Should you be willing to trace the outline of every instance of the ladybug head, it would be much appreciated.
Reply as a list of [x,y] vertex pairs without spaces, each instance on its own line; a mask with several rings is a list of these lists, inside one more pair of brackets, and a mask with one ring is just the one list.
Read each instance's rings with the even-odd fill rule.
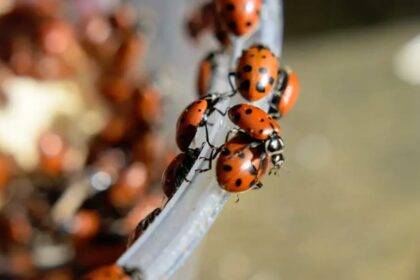
[[272,164],[275,169],[280,169],[280,168],[284,163],[284,157],[282,153],[278,153],[280,154],[275,154],[271,156],[271,160]]
[[279,136],[275,134],[275,135],[267,140],[265,144],[265,149],[267,154],[270,156],[281,153],[283,151],[284,145],[283,139]]

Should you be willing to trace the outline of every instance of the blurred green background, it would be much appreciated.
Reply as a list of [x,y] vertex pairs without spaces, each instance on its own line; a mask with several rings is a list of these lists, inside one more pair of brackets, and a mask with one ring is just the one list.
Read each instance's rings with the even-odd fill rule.
[[286,37],[282,61],[296,70],[301,80],[302,90],[296,109],[281,121],[284,128],[287,162],[280,175],[267,177],[262,190],[241,195],[239,204],[232,198],[201,246],[200,263],[197,279],[250,279],[254,280],[285,279],[420,279],[420,187],[420,152],[419,148],[420,86],[410,85],[397,77],[394,69],[398,54],[406,43],[420,33],[420,19],[412,16],[420,12],[420,1],[301,1],[286,1]]

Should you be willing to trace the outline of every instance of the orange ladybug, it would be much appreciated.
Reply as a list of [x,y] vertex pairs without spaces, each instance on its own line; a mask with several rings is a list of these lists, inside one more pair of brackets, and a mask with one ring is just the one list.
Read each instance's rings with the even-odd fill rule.
[[257,107],[249,104],[238,104],[229,109],[228,114],[231,121],[235,124],[245,133],[251,137],[254,141],[248,145],[251,147],[263,147],[266,155],[270,157],[274,168],[279,169],[284,162],[284,158],[282,154],[284,146],[283,140],[280,136],[281,127],[268,113]]
[[140,162],[134,162],[125,170],[122,173],[116,184],[109,190],[108,195],[109,199],[113,206],[120,208],[129,208],[133,206],[138,201],[141,196],[145,194],[148,188],[148,171],[146,165]]
[[278,79],[279,63],[275,54],[268,48],[262,45],[254,45],[243,51],[241,56],[237,64],[236,70],[237,71],[229,74],[229,79],[232,89],[235,91],[230,77],[234,77],[237,90],[247,101],[256,101],[268,95],[273,89],[275,84]]
[[65,142],[61,136],[57,134],[49,132],[42,135],[39,140],[39,148],[40,168],[42,172],[51,177],[56,177],[61,175],[65,170],[65,159],[68,148]]
[[175,157],[165,170],[162,177],[162,185],[165,195],[170,199],[175,193],[179,187],[187,177],[188,173],[193,165],[195,161],[198,157],[200,153],[201,149],[190,149],[183,153],[181,153]]
[[135,108],[136,114],[140,123],[148,127],[156,125],[161,121],[163,112],[163,103],[161,95],[157,89],[150,85],[147,85],[136,89],[135,94],[136,101],[135,102]]
[[130,275],[131,273],[126,272],[125,269],[113,264],[114,265],[109,265],[101,267],[93,271],[86,275],[81,279],[85,280],[129,280],[133,279]]
[[300,86],[298,78],[295,72],[291,70],[281,70],[280,75],[279,89],[274,95],[272,100],[270,106],[269,114],[276,118],[284,117],[295,105],[297,100],[300,93]]
[[192,39],[196,39],[205,31],[210,28],[214,21],[215,21],[214,16],[214,6],[213,1],[209,1],[209,2],[202,4],[198,9],[194,10],[187,20],[186,25],[186,30],[188,34]]
[[137,226],[131,234],[129,235],[128,240],[127,247],[130,247],[144,232],[149,226],[161,212],[163,210],[160,208],[156,208],[141,221],[139,222]]
[[245,191],[251,189],[263,187],[259,180],[266,173],[269,161],[263,149],[259,147],[252,147],[250,145],[254,140],[244,133],[240,133],[234,137],[223,145],[221,152],[216,165],[216,172],[217,180],[220,186],[227,191],[236,193]]
[[263,0],[215,0],[217,14],[218,18],[226,27],[231,33],[237,36],[241,36],[249,34],[255,30],[260,21],[260,17],[261,9],[263,4]]
[[217,64],[216,58],[217,56],[217,52],[211,52],[200,62],[199,66],[197,80],[197,89],[199,97],[205,97],[208,93],[210,89],[215,70],[216,70]]
[[208,117],[215,111],[219,112],[221,115],[225,115],[226,113],[217,108],[216,104],[226,97],[225,95],[210,94],[191,103],[183,112],[178,119],[176,127],[176,140],[177,144],[181,151],[186,151],[194,139],[197,132],[198,128],[204,126],[206,134],[206,141],[212,148],[213,146],[209,141],[208,129],[207,125]]

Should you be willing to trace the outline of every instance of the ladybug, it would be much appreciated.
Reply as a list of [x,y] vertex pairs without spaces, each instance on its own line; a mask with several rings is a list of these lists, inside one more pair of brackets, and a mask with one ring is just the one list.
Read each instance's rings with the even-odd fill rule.
[[180,186],[186,178],[195,161],[198,157],[202,149],[198,148],[196,149],[189,149],[175,157],[165,170],[162,176],[162,186],[165,194],[170,200]]
[[259,108],[249,104],[238,104],[229,109],[228,114],[231,121],[238,126],[240,130],[241,130],[253,139],[253,141],[249,143],[249,147],[262,147],[265,154],[271,158],[271,161],[275,169],[279,169],[284,162],[283,151],[284,143],[280,135],[281,128],[279,124],[266,112]]
[[249,34],[255,30],[260,21],[260,16],[263,0],[215,0],[216,8],[217,15],[219,20],[223,23],[228,31],[237,36],[241,36]]
[[208,93],[210,89],[212,81],[217,65],[217,52],[211,52],[200,62],[199,66],[197,80],[197,89],[199,97],[205,97]]
[[300,86],[299,81],[295,72],[289,69],[287,70],[281,70],[279,77],[279,84],[277,92],[274,95],[272,100],[270,104],[269,114],[276,118],[280,118],[286,115],[294,106],[297,100],[300,93]]
[[119,266],[118,266],[114,264],[111,265],[103,266],[89,273],[82,278],[84,280],[125,280],[140,279],[139,274],[141,273],[137,270],[128,270]]
[[198,39],[199,36],[205,31],[211,27],[215,20],[214,17],[214,3],[211,1],[203,4],[192,13],[189,17],[186,23],[186,30],[190,38],[194,39]]
[[160,208],[156,208],[142,220],[139,222],[137,226],[131,234],[129,235],[128,240],[127,247],[130,247],[144,232],[160,213],[161,213],[162,209]]
[[[234,92],[238,91],[247,101],[256,101],[268,95],[272,91],[277,80],[278,80],[279,64],[277,57],[270,49],[262,45],[258,44],[259,45],[254,45],[243,51],[241,56],[238,61],[236,68],[236,71],[229,74],[229,82]],[[235,79],[236,91],[231,79],[233,76]]]
[[206,141],[212,148],[213,146],[209,141],[208,129],[207,125],[208,117],[215,111],[219,112],[221,115],[225,115],[226,113],[217,108],[216,104],[226,96],[222,95],[210,94],[191,103],[183,112],[178,119],[176,127],[176,140],[177,144],[181,151],[186,151],[194,139],[196,135],[197,131],[199,127],[204,126],[206,133]]
[[240,133],[228,141],[222,146],[220,155],[217,161],[216,170],[217,181],[222,188],[229,192],[242,192],[247,190],[260,188],[262,185],[259,180],[266,173],[269,161],[263,149],[259,147],[253,147],[249,145],[255,140],[244,133]]

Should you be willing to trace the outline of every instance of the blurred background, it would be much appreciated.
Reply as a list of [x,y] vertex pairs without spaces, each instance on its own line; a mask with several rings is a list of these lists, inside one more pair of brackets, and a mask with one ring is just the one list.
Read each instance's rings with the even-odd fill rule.
[[285,42],[282,62],[297,70],[302,86],[301,96],[294,111],[282,120],[286,145],[286,164],[280,175],[265,178],[263,190],[241,195],[239,203],[229,202],[208,235],[200,250],[202,255],[199,279],[420,279],[420,202],[419,173],[420,161],[418,121],[420,117],[420,38],[420,3],[416,1],[285,1]]
[[[184,22],[200,1],[146,0],[138,2],[156,10],[142,8],[123,1],[106,1],[0,0],[0,229],[0,279],[79,279],[84,272],[116,260],[127,247],[127,237],[141,219],[155,208],[162,206],[165,198],[160,188],[160,176],[165,166],[177,152],[171,141],[174,125],[172,121],[195,95],[194,88],[196,63],[208,49],[207,41],[194,42],[186,35]],[[418,123],[420,98],[420,1],[361,1],[285,0],[285,42],[281,64],[291,66],[299,75],[302,88],[301,96],[294,111],[282,120],[286,145],[286,165],[278,176],[266,176],[262,190],[240,195],[240,203],[230,200],[189,265],[195,269],[194,279],[420,279],[420,191],[418,187],[420,160]]]

